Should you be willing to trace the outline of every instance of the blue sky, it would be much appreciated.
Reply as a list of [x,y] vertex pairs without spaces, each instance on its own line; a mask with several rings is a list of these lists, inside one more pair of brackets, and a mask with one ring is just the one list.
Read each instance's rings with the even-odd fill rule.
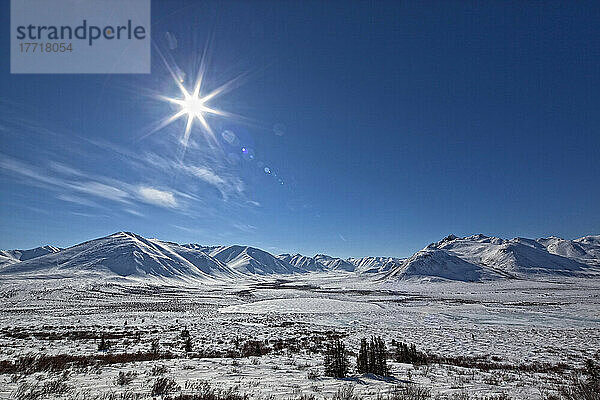
[[[46,244],[66,246],[122,230],[179,242],[254,245],[273,252],[327,253],[338,256],[390,255],[405,256],[450,233],[465,235],[480,233],[504,237],[557,235],[568,238],[600,233],[600,112],[600,50],[600,7],[597,2],[447,1],[399,2],[288,2],[270,1],[198,2],[174,1],[152,2],[152,37],[155,44],[185,73],[188,87],[205,44],[211,36],[205,84],[208,91],[244,73],[239,85],[210,104],[244,118],[211,117],[209,121],[220,144],[209,147],[204,131],[196,124],[183,158],[181,140],[185,122],[179,121],[142,139],[152,126],[175,111],[153,95],[177,96],[178,90],[155,50],[151,75],[10,75],[8,34],[0,37],[0,101],[0,248],[26,248]],[[9,1],[1,1],[0,23],[9,30]]]

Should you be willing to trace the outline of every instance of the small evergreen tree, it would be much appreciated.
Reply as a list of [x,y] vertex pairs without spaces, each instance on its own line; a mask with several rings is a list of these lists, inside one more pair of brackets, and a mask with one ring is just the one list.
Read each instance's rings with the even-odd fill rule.
[[395,358],[397,362],[417,365],[428,364],[428,358],[425,352],[417,350],[415,345],[413,344],[408,345],[408,344],[401,342],[397,342],[393,340],[392,342],[392,346],[395,346]]
[[191,338],[191,337],[187,336],[184,342],[184,349],[186,353],[188,353],[192,352],[193,348],[193,344]]
[[373,337],[368,341],[364,337],[361,341],[361,346],[357,358],[357,372],[362,374],[367,373],[372,373],[377,375],[386,376],[389,374],[389,369],[387,365],[387,353],[385,343],[380,337]]
[[337,339],[336,340],[327,344],[326,348],[324,361],[325,375],[337,378],[343,378],[347,376],[349,369],[348,353],[344,344],[341,340]]
[[368,346],[366,338],[362,338],[361,340],[359,352],[357,356],[357,371],[359,374],[368,373]]
[[374,373],[381,376],[386,376],[390,373],[387,364],[387,353],[386,346],[384,340],[380,337],[372,338],[375,356],[375,360]]
[[110,342],[107,340],[106,340],[104,336],[102,336],[98,345],[98,350],[101,351],[107,351],[110,347]]

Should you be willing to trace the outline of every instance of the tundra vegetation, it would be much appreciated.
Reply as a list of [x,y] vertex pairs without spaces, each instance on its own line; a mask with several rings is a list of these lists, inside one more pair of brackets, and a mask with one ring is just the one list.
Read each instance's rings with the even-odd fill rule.
[[[473,324],[471,320],[492,310],[499,316],[530,310],[538,312],[576,303],[583,312],[587,307],[581,300],[565,297],[564,289],[542,300],[526,292],[514,303],[489,301],[483,296],[377,290],[323,290],[312,284],[289,288],[270,284],[260,287],[237,288],[211,287],[184,289],[178,287],[102,285],[86,287],[39,288],[24,296],[21,292],[0,289],[3,300],[0,316],[0,398],[24,400],[33,399],[171,399],[235,400],[250,399],[347,400],[370,399],[382,400],[427,399],[472,400],[529,399],[551,400],[600,399],[600,359],[598,330],[571,320],[558,326],[539,324],[532,327],[479,321]],[[254,303],[259,299],[283,297],[300,301],[304,297],[315,299],[319,296],[378,305],[381,311],[313,312],[274,312],[262,313],[224,312],[229,306]]]

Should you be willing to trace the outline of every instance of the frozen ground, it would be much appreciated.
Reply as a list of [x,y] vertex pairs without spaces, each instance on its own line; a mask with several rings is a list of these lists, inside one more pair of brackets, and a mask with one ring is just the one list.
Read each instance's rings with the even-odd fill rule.
[[[575,278],[541,282],[510,280],[483,283],[406,281],[382,284],[341,272],[337,274],[306,274],[270,281],[229,284],[174,284],[170,281],[147,284],[140,281],[117,280],[99,285],[94,279],[0,280],[0,361],[0,398],[15,398],[26,389],[47,384],[47,398],[150,398],[153,385],[160,376],[174,379],[181,389],[171,394],[188,393],[203,380],[216,387],[233,388],[254,398],[296,398],[303,394],[330,398],[341,385],[353,385],[357,394],[373,398],[411,381],[432,391],[432,396],[468,393],[472,397],[505,393],[516,399],[540,399],[542,392],[552,391],[600,349],[600,281]],[[381,336],[392,351],[391,340],[407,342],[428,353],[495,363],[490,369],[482,363],[465,367],[452,362],[416,366],[390,361],[392,378],[352,375],[351,379],[337,380],[323,376],[323,344],[338,336],[355,353],[361,337]],[[28,367],[33,361],[16,362],[20,357],[56,356],[53,366]],[[121,386],[116,383],[119,372],[132,372],[131,381]],[[185,330],[190,333],[192,350],[184,352]],[[63,365],[57,362],[65,356],[82,356]],[[98,351],[102,336],[109,345],[108,350]],[[124,353],[143,355],[126,359],[115,357]]]

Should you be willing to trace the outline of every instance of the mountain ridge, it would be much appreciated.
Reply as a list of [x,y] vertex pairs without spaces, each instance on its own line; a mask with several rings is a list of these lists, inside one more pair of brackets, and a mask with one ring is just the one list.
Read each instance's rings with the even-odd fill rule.
[[342,273],[393,281],[417,279],[464,281],[481,281],[510,278],[517,279],[536,279],[542,276],[561,276],[590,277],[600,276],[600,235],[589,235],[573,240],[563,239],[553,236],[535,239],[522,238],[504,239],[480,234],[462,237],[450,235],[428,245],[408,258],[382,257],[340,258],[318,253],[313,257],[296,253],[275,255],[255,247],[238,245],[222,246],[205,246],[198,244],[183,244],[155,239],[148,239],[131,232],[117,232],[105,237],[89,240],[64,249],[49,245],[27,250],[0,250],[0,276],[65,276],[89,273],[104,274],[121,277],[148,277],[187,280],[220,280],[314,273]]

